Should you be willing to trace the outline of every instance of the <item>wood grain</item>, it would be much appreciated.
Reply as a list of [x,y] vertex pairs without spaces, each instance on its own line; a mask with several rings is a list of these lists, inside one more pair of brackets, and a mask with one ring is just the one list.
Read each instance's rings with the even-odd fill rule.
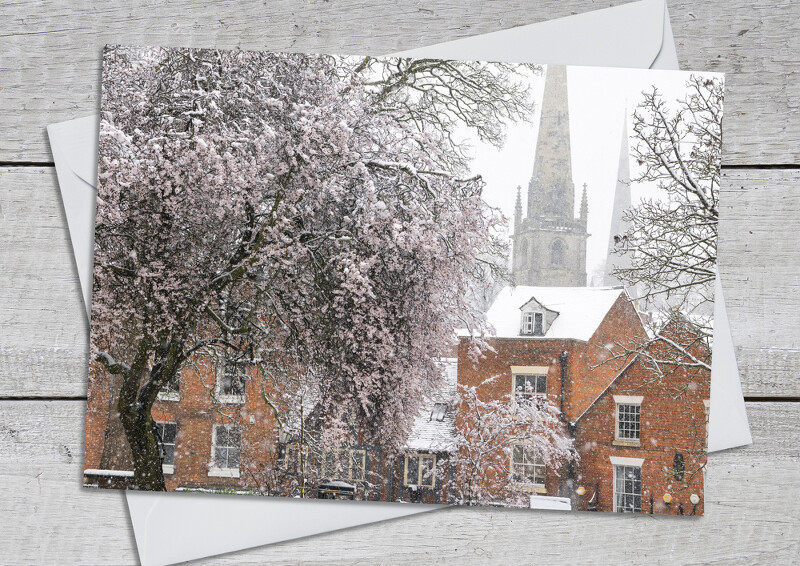
[[[748,408],[755,442],[751,447],[711,455],[706,482],[706,516],[702,518],[637,517],[589,514],[567,514],[495,509],[452,509],[342,531],[205,560],[197,564],[342,564],[388,564],[431,563],[486,564],[537,563],[560,564],[639,564],[646,558],[648,564],[793,564],[800,552],[796,529],[800,517],[800,507],[791,503],[800,489],[800,445],[795,441],[800,403],[749,403]],[[130,530],[120,527],[128,521],[121,492],[83,490],[79,486],[82,462],[83,401],[0,402],[0,502],[0,522],[5,526],[0,542],[0,557],[19,557],[14,564],[70,563],[103,564],[136,564],[136,556]]]
[[[79,284],[54,171],[50,168],[28,167],[24,168],[0,168],[0,206],[2,210],[0,284],[0,321],[7,332],[0,344],[0,396],[84,396],[86,390],[87,326],[83,315]],[[797,243],[796,217],[800,208],[800,170],[750,169],[726,171],[721,199],[720,266],[745,395],[800,397],[800,329],[797,324],[797,314],[800,310],[800,250]]]
[[[100,50],[105,43],[112,43],[350,53],[387,53],[625,3],[621,0],[467,2],[447,0],[405,2],[349,0],[298,0],[219,2],[209,0],[189,2],[139,1],[137,10],[120,0],[91,4],[64,1],[44,2],[30,0],[4,4],[0,42],[0,122],[3,126],[0,162],[50,162],[44,127],[51,123],[95,113],[98,106]],[[793,2],[755,4],[742,0],[694,0],[668,3],[682,68],[727,72],[725,164],[800,164],[796,149],[800,139],[800,64],[800,5]]]
[[[498,30],[624,3],[629,0],[499,1],[292,0],[221,2],[214,0],[87,3],[25,0],[0,5],[0,166],[0,186],[0,564],[137,564],[135,545],[122,492],[86,492],[80,486],[85,403],[77,401],[38,399],[86,396],[87,327],[54,169],[42,165],[51,162],[45,124],[95,113],[99,94],[99,53],[105,42],[328,52],[387,52]],[[751,447],[710,455],[706,486],[706,517],[695,520],[663,518],[557,514],[486,509],[454,509],[363,527],[205,560],[200,564],[487,564],[508,563],[796,564],[800,555],[800,510],[795,502],[800,483],[799,402],[747,403],[755,443]],[[800,398],[800,288],[800,236],[797,229],[800,204],[800,3],[784,0],[764,4],[742,0],[668,0],[681,68],[727,72],[724,165],[750,168],[725,170],[718,257],[746,396]]]

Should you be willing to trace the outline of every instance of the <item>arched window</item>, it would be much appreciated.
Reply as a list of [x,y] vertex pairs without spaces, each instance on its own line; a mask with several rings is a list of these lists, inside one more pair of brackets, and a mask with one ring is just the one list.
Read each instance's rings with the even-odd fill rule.
[[523,265],[528,265],[528,258],[529,248],[527,240],[522,240],[520,247],[519,253],[521,257],[520,264]]
[[565,244],[560,240],[554,240],[550,247],[550,264],[558,266],[563,266],[565,262]]

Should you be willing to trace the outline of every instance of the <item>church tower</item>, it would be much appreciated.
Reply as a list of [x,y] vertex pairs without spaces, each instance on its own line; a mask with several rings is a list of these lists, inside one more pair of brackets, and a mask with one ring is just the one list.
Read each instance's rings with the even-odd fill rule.
[[586,286],[586,251],[588,204],[585,184],[583,188],[579,217],[575,217],[575,189],[572,177],[566,68],[562,66],[548,66],[543,97],[533,173],[528,186],[526,216],[522,218],[521,192],[518,188],[513,241],[512,265],[515,284],[537,286]]

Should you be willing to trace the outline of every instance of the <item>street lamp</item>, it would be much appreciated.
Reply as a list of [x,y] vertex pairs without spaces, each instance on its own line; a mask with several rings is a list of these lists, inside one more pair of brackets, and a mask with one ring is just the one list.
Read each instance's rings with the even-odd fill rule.
[[690,496],[690,501],[693,505],[693,508],[690,514],[692,516],[696,515],[696,508],[700,501],[700,498],[697,494],[693,493]]

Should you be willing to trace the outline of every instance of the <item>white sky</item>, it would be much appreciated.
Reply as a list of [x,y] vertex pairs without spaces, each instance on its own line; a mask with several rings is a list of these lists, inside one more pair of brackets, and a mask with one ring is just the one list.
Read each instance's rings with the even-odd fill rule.
[[[583,183],[586,183],[589,204],[587,254],[587,270],[590,280],[592,272],[605,261],[614,193],[616,184],[624,114],[630,136],[632,115],[643,91],[651,91],[654,84],[669,103],[685,97],[685,84],[692,72],[585,67],[567,67],[570,120],[570,140],[572,152],[572,172],[576,191],[575,204],[577,215]],[[517,185],[522,186],[523,216],[527,206],[527,186],[532,175],[545,75],[533,78],[532,88],[536,109],[532,123],[513,123],[509,126],[505,145],[500,151],[470,136],[474,148],[473,173],[481,173],[487,184],[483,198],[491,205],[500,208],[512,225]],[[653,186],[645,187],[634,184],[631,189],[634,204],[644,195],[657,198],[658,191]],[[630,162],[631,177],[636,178],[636,163]]]

